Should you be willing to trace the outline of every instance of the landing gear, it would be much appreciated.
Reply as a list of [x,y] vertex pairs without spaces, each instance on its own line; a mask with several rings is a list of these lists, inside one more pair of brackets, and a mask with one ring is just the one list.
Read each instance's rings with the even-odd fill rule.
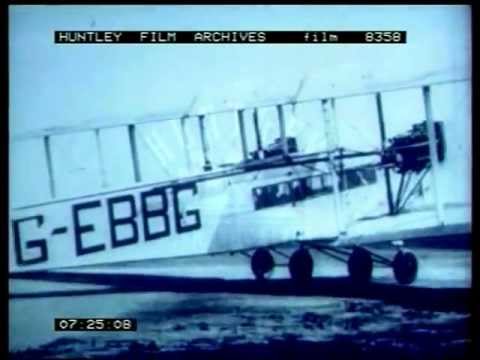
[[352,280],[357,283],[366,283],[370,281],[372,276],[373,266],[373,261],[370,252],[363,248],[359,247],[354,247],[354,248],[348,259],[348,269],[349,275]]
[[305,283],[311,280],[314,266],[313,259],[309,251],[305,248],[301,247],[294,252],[291,256],[288,265],[291,278],[296,282],[301,283]]
[[407,285],[412,283],[416,279],[418,268],[418,263],[415,255],[411,252],[399,250],[395,256],[393,260],[392,264],[394,275],[398,283],[403,285]]
[[348,271],[351,280],[357,284],[366,284],[371,281],[373,270],[375,264],[385,266],[393,269],[394,277],[399,284],[406,285],[413,283],[417,277],[418,265],[417,258],[412,252],[400,249],[392,260],[386,257],[360,246],[354,246],[352,250],[337,247],[327,246],[319,246],[314,244],[302,245],[289,256],[274,248],[260,248],[256,250],[251,257],[251,269],[257,280],[262,280],[268,278],[275,266],[284,266],[287,264],[276,264],[270,250],[286,258],[289,258],[288,267],[291,279],[297,283],[304,284],[309,283],[312,279],[314,267],[314,261],[309,249],[313,249],[342,262],[347,263]]
[[269,275],[273,269],[275,265],[274,259],[268,250],[263,248],[260,248],[256,250],[251,258],[251,268],[257,280],[262,280]]
[[413,283],[416,279],[418,267],[417,259],[412,252],[400,249],[397,253],[393,260],[360,246],[354,246],[352,250],[344,249],[338,247],[309,245],[315,249],[324,254],[337,260],[347,263],[348,271],[350,278],[354,283],[361,284],[365,284],[371,281],[374,265],[379,265],[393,269],[394,275],[397,282],[403,285]]

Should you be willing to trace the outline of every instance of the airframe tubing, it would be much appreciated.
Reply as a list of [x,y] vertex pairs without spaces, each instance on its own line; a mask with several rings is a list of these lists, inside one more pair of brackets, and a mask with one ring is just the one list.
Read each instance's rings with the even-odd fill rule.
[[[381,94],[380,92],[375,94],[377,111],[381,140],[381,148],[383,153],[386,148],[386,139],[387,141],[383,110]],[[394,209],[392,189],[391,183],[390,172],[389,168],[384,168],[384,173],[386,185],[386,191],[388,204],[389,214],[392,215],[394,214]]]
[[[308,244],[306,246],[313,249],[318,251],[339,261],[346,262],[348,261],[348,257],[346,260],[339,255],[333,254],[328,251],[340,254],[346,256],[350,256],[351,252],[343,248],[333,247],[332,246]],[[392,260],[380,255],[376,254],[364,247],[360,247],[368,252],[371,256],[374,263],[381,264],[390,267],[392,264]]]
[[261,151],[262,149],[261,133],[260,132],[258,114],[258,109],[256,108],[254,108],[253,113],[253,117],[254,127],[256,139],[257,147],[257,151]]
[[211,165],[209,157],[209,148],[207,139],[205,131],[204,121],[205,117],[204,115],[200,115],[198,118],[200,133],[201,142],[202,146],[202,150],[204,158],[204,167],[211,166]]
[[279,255],[288,259],[289,257],[290,256],[276,249],[274,248],[276,247],[268,247],[266,248],[273,252]]
[[240,133],[242,152],[244,161],[248,161],[248,149],[246,139],[245,129],[244,118],[244,111],[245,110],[241,109],[237,111],[238,121]]
[[95,137],[97,150],[100,169],[101,183],[101,187],[105,187],[107,186],[106,177],[105,165],[102,148],[101,144],[100,133],[100,128],[96,128],[95,131]]
[[129,124],[128,127],[128,134],[131,151],[135,182],[140,182],[141,178],[139,160],[137,148],[137,143],[135,133],[135,125],[133,124]]
[[396,199],[395,203],[395,207],[394,209],[396,214],[398,212],[399,206],[401,200],[401,196],[403,192],[403,189],[406,175],[403,173],[402,172],[399,185],[397,191]]
[[430,157],[432,166],[431,168],[432,178],[432,182],[434,193],[437,217],[441,226],[444,224],[444,213],[443,202],[438,187],[438,169],[439,163],[436,143],[436,139],[433,120],[431,101],[431,92],[430,86],[422,86],[422,92],[424,101],[426,118],[429,149]]
[[285,119],[284,117],[283,104],[282,106],[281,104],[276,106],[278,115],[279,127],[280,131],[280,135],[282,150],[282,152],[284,156],[288,155],[288,151],[286,139]]
[[327,251],[330,250],[332,250],[331,251],[348,257],[351,254],[345,249],[343,249],[326,246],[321,246],[310,244],[306,245],[304,245],[308,248],[312,248],[330,257],[342,262],[346,262],[349,260],[344,258],[343,258],[339,255],[333,254]]
[[50,136],[48,135],[44,137],[44,146],[46,155],[47,165],[47,169],[48,173],[49,181],[50,192],[53,199],[55,199],[56,195],[55,183],[53,171],[53,166],[51,149],[50,144]]
[[187,169],[187,170],[191,172],[192,168],[190,155],[190,151],[188,139],[185,128],[186,124],[187,116],[184,116],[180,118],[181,133],[183,145],[185,153],[185,158]]
[[424,169],[417,181],[410,191],[405,196],[403,200],[399,206],[399,210],[401,210],[407,203],[410,198],[416,190],[421,184],[424,178],[428,172],[431,166],[429,166],[425,169]]
[[[333,123],[335,119],[333,119],[334,113],[334,99],[326,99],[322,100],[322,107],[324,115],[325,125],[325,134],[327,141],[329,163],[333,182],[334,198],[336,219],[337,227],[340,234],[345,232],[343,221],[341,221],[342,210],[341,207],[341,202],[338,184],[338,178],[335,166],[333,153],[334,149],[338,144],[338,139],[336,134],[332,134],[333,128]],[[336,137],[332,138],[332,135]],[[328,103],[330,106],[328,107]]]

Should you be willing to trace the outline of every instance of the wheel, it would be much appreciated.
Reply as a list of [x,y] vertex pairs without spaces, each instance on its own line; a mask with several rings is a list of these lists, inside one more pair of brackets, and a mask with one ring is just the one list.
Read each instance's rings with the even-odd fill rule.
[[272,271],[275,265],[273,257],[267,249],[260,248],[255,251],[251,259],[251,268],[254,275],[256,279],[260,280],[264,279],[266,274]]
[[366,249],[359,247],[355,247],[349,257],[348,262],[348,270],[350,278],[355,282],[362,283],[369,282],[372,276],[373,266],[373,261],[370,253]]
[[289,262],[289,269],[290,275],[293,280],[297,282],[308,282],[312,277],[314,264],[313,259],[308,250],[304,248],[298,248],[291,256]]
[[394,275],[396,279],[399,284],[411,284],[416,279],[418,268],[418,264],[417,259],[413,253],[409,252],[399,251],[394,258],[393,263],[393,269]]

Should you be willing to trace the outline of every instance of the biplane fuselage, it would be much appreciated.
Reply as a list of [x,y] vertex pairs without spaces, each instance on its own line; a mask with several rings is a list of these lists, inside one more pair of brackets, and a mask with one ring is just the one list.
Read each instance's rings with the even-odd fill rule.
[[[13,215],[13,242],[9,248],[14,271],[67,267],[133,260],[196,255],[245,249],[294,240],[319,239],[330,241],[338,235],[339,229],[335,213],[335,206],[331,175],[326,172],[298,166],[276,169],[268,169],[227,178],[163,186],[148,185],[129,190],[71,200],[54,202],[31,208],[18,209]],[[374,171],[352,169],[344,179],[354,179],[344,182],[344,193],[353,195],[358,201],[381,198],[375,194],[376,175]]]

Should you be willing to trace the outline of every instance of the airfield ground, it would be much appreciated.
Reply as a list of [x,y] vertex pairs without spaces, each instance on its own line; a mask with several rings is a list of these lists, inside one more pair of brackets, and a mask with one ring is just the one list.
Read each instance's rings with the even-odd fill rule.
[[[293,295],[290,291],[283,295],[226,293],[222,292],[193,292],[181,293],[155,287],[141,290],[114,289],[105,285],[59,283],[16,279],[10,281],[10,353],[12,359],[73,358],[130,358],[143,359],[161,353],[163,358],[251,358],[278,357],[282,354],[293,357],[300,357],[314,352],[332,358],[418,358],[440,359],[463,358],[470,345],[468,300],[471,283],[471,252],[465,249],[413,248],[419,259],[420,270],[413,288],[423,292],[412,293],[408,297],[430,297],[428,301],[394,302],[382,295],[365,299],[348,292],[317,295]],[[247,257],[222,255],[208,258],[172,260],[135,267],[137,271],[148,275],[177,276],[190,276],[198,278],[220,277],[237,281],[251,278]],[[138,322],[138,332],[54,332],[52,320],[56,317],[135,317]],[[345,265],[315,252],[317,285],[333,289],[348,287]],[[379,268],[374,271],[374,285],[371,292],[403,294],[409,289],[395,285],[389,268]],[[288,268],[278,267],[271,278],[282,287],[282,279],[288,276]],[[383,255],[392,254],[392,250],[381,249]],[[109,272],[105,269],[98,269],[99,274]],[[434,299],[444,302],[440,306]],[[423,304],[416,308],[415,303]]]

